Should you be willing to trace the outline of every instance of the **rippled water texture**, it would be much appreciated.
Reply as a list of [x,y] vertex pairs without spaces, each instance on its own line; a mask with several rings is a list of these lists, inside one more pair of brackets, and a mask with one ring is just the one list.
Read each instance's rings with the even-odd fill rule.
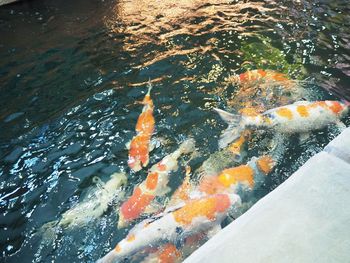
[[[93,176],[105,182],[114,171],[126,171],[129,175],[127,193],[146,176],[145,172],[131,173],[127,166],[127,151],[124,146],[134,135],[135,124],[142,107],[139,103],[146,91],[146,82],[150,79],[153,84],[152,96],[155,104],[156,138],[162,138],[163,145],[150,154],[152,164],[177,148],[179,142],[190,136],[196,139],[201,155],[195,167],[217,149],[218,136],[225,126],[211,107],[232,108],[250,99],[243,94],[236,95],[238,87],[230,82],[230,77],[250,69],[276,70],[286,74],[304,88],[311,99],[341,98],[350,100],[350,47],[350,13],[348,1],[232,1],[214,0],[152,1],[148,0],[62,1],[45,0],[0,7],[0,188],[0,248],[3,262],[92,262],[102,256],[126,235],[126,230],[117,230],[117,204],[111,205],[101,218],[88,227],[57,231],[53,244],[44,241],[39,231],[45,223],[58,219],[62,213],[77,203],[94,187]],[[282,182],[311,156],[317,152],[338,133],[334,128],[313,132],[309,141],[301,145],[295,144],[296,138],[291,138],[290,145],[281,162],[261,189],[256,192],[256,198],[263,196]],[[173,175],[173,187],[181,182],[184,173],[181,169]],[[349,117],[344,122],[350,124]],[[260,96],[255,94],[254,101]]]

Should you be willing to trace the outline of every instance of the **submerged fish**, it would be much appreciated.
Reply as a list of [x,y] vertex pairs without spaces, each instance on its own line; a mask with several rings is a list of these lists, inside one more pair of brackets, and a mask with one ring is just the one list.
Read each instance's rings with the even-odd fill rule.
[[57,227],[62,228],[70,229],[78,227],[83,227],[87,225],[92,221],[102,216],[112,202],[120,199],[124,197],[124,192],[122,188],[127,182],[127,176],[123,173],[115,173],[110,176],[110,179],[104,184],[98,177],[97,182],[97,187],[90,190],[83,200],[64,213],[63,214],[60,220],[48,222],[41,227],[38,232],[43,237],[43,244],[50,245],[56,238]]
[[123,227],[133,220],[137,219],[141,214],[145,212],[146,208],[150,206],[155,197],[164,195],[170,191],[168,184],[170,172],[178,170],[178,164],[177,160],[182,154],[186,154],[195,151],[195,141],[192,139],[188,139],[182,143],[176,151],[163,158],[160,162],[152,166],[148,173],[147,177],[140,185],[136,186],[131,197],[126,201],[122,205],[119,212],[119,216],[118,227]]
[[139,171],[144,167],[148,165],[149,159],[149,153],[151,149],[151,138],[154,131],[155,124],[155,120],[153,116],[154,105],[152,100],[150,94],[152,87],[150,83],[148,85],[148,91],[143,100],[142,103],[144,106],[142,112],[137,120],[136,129],[137,134],[133,138],[128,146],[129,152],[128,164],[131,169],[135,171]]
[[127,180],[125,173],[115,173],[110,176],[110,180],[104,183],[99,179],[98,186],[95,190],[90,192],[84,200],[64,213],[59,223],[60,226],[82,226],[86,224],[92,220],[97,218],[101,216],[107,209],[109,204],[116,198],[120,199],[124,196],[124,192],[122,191],[121,186],[126,184]]
[[149,247],[157,246],[163,243],[175,243],[182,240],[191,235],[208,230],[220,225],[232,208],[240,204],[240,196],[233,194],[216,194],[218,195],[207,196],[202,198],[194,199],[184,203],[181,207],[160,215],[154,219],[147,219],[134,227],[129,233],[127,237],[118,243],[114,249],[98,261],[99,263],[116,262],[121,261]]
[[272,129],[277,132],[283,134],[290,134],[297,133],[304,134],[314,130],[321,129],[332,123],[338,124],[340,126],[345,126],[341,123],[340,119],[346,115],[348,111],[348,105],[338,101],[319,101],[313,102],[303,101],[299,101],[292,104],[268,110],[261,114],[251,115],[237,115],[229,113],[219,109],[215,109],[224,121],[226,121],[229,125],[228,129],[223,133],[219,142],[219,147],[225,147],[226,145],[240,136],[241,132],[248,128],[253,128],[257,129],[266,128]]
[[247,188],[251,190],[264,182],[266,175],[271,172],[276,163],[271,156],[263,156],[259,158],[254,157],[246,164],[231,168],[225,169],[222,172],[215,176],[208,176],[203,178],[199,183],[198,190],[203,193],[207,194],[228,193],[232,193],[241,194],[241,190],[245,190]]
[[249,70],[236,76],[232,77],[233,81],[241,85],[245,85],[247,84],[251,85],[253,81],[254,82],[263,80],[266,81],[268,80],[280,82],[286,81],[290,81],[287,75],[284,74],[276,71],[270,70],[257,69],[255,70]]
[[234,166],[242,163],[247,154],[246,150],[247,146],[246,142],[250,136],[250,131],[246,130],[246,131],[242,132],[238,139],[229,144],[228,147],[219,150],[211,154],[208,159],[203,162],[200,168],[195,171],[194,175],[195,178],[199,179],[206,176],[212,176],[216,175],[221,171],[226,168]]
[[143,261],[142,259],[142,263],[174,263],[181,262],[182,256],[182,255],[181,251],[177,249],[177,248],[174,244],[170,243],[166,243],[160,247],[154,252],[149,254]]

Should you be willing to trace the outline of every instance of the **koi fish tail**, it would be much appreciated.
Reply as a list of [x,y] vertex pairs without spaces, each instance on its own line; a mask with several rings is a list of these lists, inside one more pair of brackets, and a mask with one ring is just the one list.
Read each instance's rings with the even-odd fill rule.
[[151,91],[153,87],[151,83],[150,78],[147,84],[148,90],[148,91],[146,95],[146,96],[150,96]]
[[233,141],[239,138],[242,132],[244,131],[245,127],[242,123],[242,119],[241,115],[233,114],[217,108],[214,108],[214,109],[224,121],[228,124],[228,129],[224,130],[220,137],[219,144],[219,148],[224,148]]

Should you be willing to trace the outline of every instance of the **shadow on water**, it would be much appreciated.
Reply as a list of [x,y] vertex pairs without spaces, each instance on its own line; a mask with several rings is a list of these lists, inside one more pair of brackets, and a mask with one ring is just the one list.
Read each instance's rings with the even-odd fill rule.
[[[38,230],[44,223],[58,219],[62,213],[79,201],[94,184],[92,178],[97,176],[106,181],[111,173],[118,171],[131,172],[127,169],[125,144],[134,136],[134,126],[142,107],[136,102],[142,99],[146,90],[146,83],[150,78],[154,86],[152,95],[155,105],[156,137],[163,138],[167,143],[152,153],[151,164],[175,149],[180,141],[190,136],[196,139],[204,158],[217,149],[218,136],[224,125],[212,111],[212,107],[232,106],[232,94],[237,87],[226,84],[231,75],[258,68],[277,70],[295,79],[306,80],[305,88],[313,93],[312,98],[321,99],[338,97],[350,100],[349,85],[350,81],[349,24],[349,7],[347,1],[246,1],[200,0],[166,1],[111,1],[57,1],[45,0],[0,7],[0,131],[0,188],[0,248],[4,262],[95,261],[126,235],[126,230],[116,230],[117,213],[114,205],[93,226],[68,230],[57,230],[55,242],[44,245]],[[275,188],[310,157],[321,150],[338,132],[330,129],[314,132],[308,144],[294,146],[292,137],[288,150],[281,163],[265,185],[256,193],[257,199]],[[131,174],[127,192],[145,177],[145,173]],[[179,170],[174,176],[179,184],[182,175]]]

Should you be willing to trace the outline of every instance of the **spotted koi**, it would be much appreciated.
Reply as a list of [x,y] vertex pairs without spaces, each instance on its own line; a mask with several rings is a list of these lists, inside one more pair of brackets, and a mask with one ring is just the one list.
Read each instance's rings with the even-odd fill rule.
[[228,129],[224,131],[219,142],[219,147],[225,147],[230,142],[238,138],[242,132],[247,128],[253,129],[268,128],[283,134],[304,133],[323,128],[330,124],[339,124],[341,118],[347,114],[349,109],[348,105],[338,101],[318,101],[314,102],[304,101],[299,101],[292,104],[272,109],[271,109],[261,114],[251,115],[236,115],[228,113],[219,109],[215,109],[219,114],[229,125]]
[[243,186],[252,189],[263,182],[266,175],[271,172],[276,163],[270,156],[263,156],[259,158],[254,157],[246,164],[231,168],[225,169],[220,173],[216,176],[203,177],[199,184],[199,191],[206,194],[210,195],[220,193],[237,193],[237,189]]
[[[127,237],[118,243],[115,248],[97,262],[102,263],[121,261],[129,257],[150,247],[153,247],[163,243],[174,243],[180,239],[184,239],[187,237],[196,233],[206,231],[220,224],[225,218],[231,209],[240,205],[240,196],[233,194],[217,194],[187,201],[180,207],[160,215],[153,219],[147,219],[137,225],[132,229]],[[132,241],[128,237],[133,234]]]
[[178,168],[178,158],[182,155],[195,151],[195,143],[193,139],[188,139],[182,143],[176,151],[163,158],[160,162],[151,167],[145,180],[134,189],[132,196],[127,199],[121,206],[119,213],[118,227],[120,228],[125,226],[132,221],[140,217],[151,204],[155,197],[164,195],[170,191],[169,187],[167,185],[169,180],[169,176],[172,171],[176,171]]
[[150,143],[153,132],[154,134],[155,120],[153,114],[154,106],[150,94],[152,87],[150,83],[148,85],[148,91],[143,100],[142,103],[144,106],[142,112],[137,120],[136,129],[137,134],[133,138],[130,143],[129,148],[129,153],[128,164],[131,169],[135,171],[138,171],[147,166],[149,161],[149,152],[151,147]]

